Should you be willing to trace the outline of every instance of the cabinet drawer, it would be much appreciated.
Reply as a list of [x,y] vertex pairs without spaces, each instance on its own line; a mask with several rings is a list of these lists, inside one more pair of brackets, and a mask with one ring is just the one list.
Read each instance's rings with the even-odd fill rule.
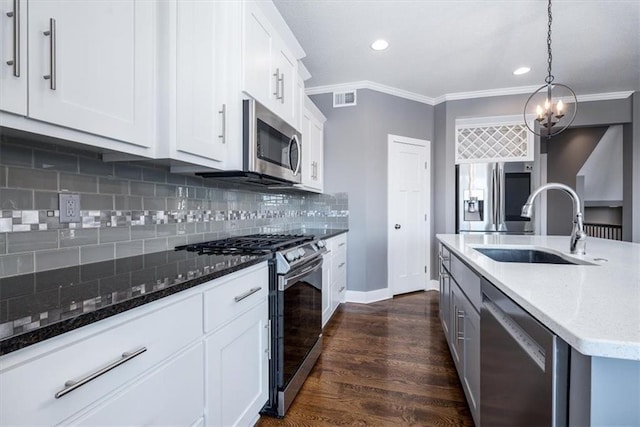
[[347,235],[348,234],[344,233],[330,239],[332,244],[332,250],[336,250],[337,251],[343,249],[347,250],[346,249],[347,239]]
[[337,252],[332,258],[332,269],[331,278],[332,282],[341,281],[346,283],[346,251],[342,250]]
[[479,276],[458,258],[452,254],[449,256],[450,262],[450,274],[457,283],[478,312],[479,312],[482,303],[481,290],[481,280]]
[[267,297],[268,293],[268,269],[266,263],[256,267],[242,270],[225,279],[221,279],[219,284],[210,290],[204,293],[205,319],[205,332],[209,332],[214,330],[243,313],[253,306]]
[[64,425],[81,426],[151,426],[156,425],[179,426],[189,426],[197,419],[203,417],[204,399],[204,347],[201,342],[197,345],[160,366],[138,381],[104,402],[88,413]]
[[449,250],[443,244],[439,244],[439,259],[441,267],[440,269],[440,273],[442,273],[442,267],[446,268],[449,272],[451,268],[450,262],[451,256],[451,255]]
[[[169,305],[161,300],[140,308],[145,313],[139,314],[127,312],[63,335],[57,341],[66,345],[54,345],[56,338],[47,344],[51,345],[51,350],[45,353],[35,350],[30,350],[35,356],[29,356],[29,348],[23,353],[27,362],[17,364],[0,374],[0,425],[51,425],[66,419],[149,369],[202,335],[202,298],[199,294],[183,298]],[[56,398],[56,394],[65,388],[65,382],[72,380],[78,381],[95,373],[106,366],[123,359],[123,352],[131,352],[146,347],[146,351],[110,370],[63,396]],[[82,339],[74,342],[69,340],[72,334],[82,335]],[[87,336],[86,331],[92,329],[96,332]],[[158,310],[153,310],[152,305],[158,306]]]

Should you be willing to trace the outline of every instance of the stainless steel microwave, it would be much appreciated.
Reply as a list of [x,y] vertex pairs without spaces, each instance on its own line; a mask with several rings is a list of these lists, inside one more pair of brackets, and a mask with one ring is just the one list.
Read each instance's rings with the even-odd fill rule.
[[292,186],[301,182],[302,155],[301,134],[275,114],[259,103],[254,100],[243,100],[243,171],[221,171],[197,173],[195,174],[208,178],[226,179],[228,181],[269,186]]
[[269,110],[254,100],[244,100],[243,105],[243,134],[245,170],[296,183],[301,183],[301,163],[302,159],[301,152],[301,134]]

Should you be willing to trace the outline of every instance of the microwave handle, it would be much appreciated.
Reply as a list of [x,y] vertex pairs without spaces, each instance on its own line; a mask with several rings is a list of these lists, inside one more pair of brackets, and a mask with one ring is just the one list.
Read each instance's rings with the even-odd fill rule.
[[[289,146],[289,154],[290,168],[292,169],[294,177],[300,173],[300,169],[302,160],[301,145],[297,135],[294,135],[290,141]],[[295,167],[295,169],[291,163],[291,148],[294,142],[296,143],[298,150],[298,159]]]

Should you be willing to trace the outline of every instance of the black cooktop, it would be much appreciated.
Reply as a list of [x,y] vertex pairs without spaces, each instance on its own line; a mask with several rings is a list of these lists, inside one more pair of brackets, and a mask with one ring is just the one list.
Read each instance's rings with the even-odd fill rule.
[[231,255],[239,254],[248,255],[262,255],[289,248],[314,239],[312,235],[292,234],[255,234],[252,235],[233,237],[212,241],[180,246],[175,247],[175,251],[184,250],[194,252],[201,254]]

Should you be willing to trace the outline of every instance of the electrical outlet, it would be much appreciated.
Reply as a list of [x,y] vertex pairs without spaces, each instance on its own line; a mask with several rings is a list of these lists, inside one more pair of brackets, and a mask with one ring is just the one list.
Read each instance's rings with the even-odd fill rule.
[[75,194],[61,193],[59,196],[59,200],[60,222],[63,223],[80,222],[81,219],[80,214],[80,202],[79,195]]

